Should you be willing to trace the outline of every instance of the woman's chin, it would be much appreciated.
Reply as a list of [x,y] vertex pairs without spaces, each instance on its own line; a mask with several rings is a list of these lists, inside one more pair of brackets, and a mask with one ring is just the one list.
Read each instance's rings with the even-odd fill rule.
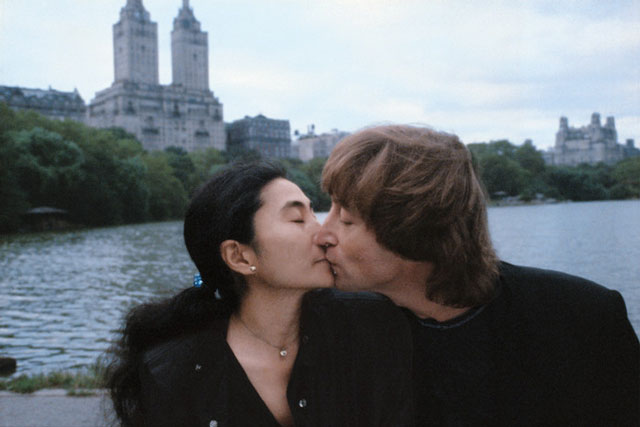
[[335,281],[333,276],[334,275],[329,272],[326,277],[323,277],[321,281],[320,279],[315,286],[317,288],[334,288],[335,286]]

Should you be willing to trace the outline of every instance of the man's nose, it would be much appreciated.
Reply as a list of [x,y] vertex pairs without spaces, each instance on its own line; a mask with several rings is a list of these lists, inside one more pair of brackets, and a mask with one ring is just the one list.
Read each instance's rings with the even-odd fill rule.
[[314,236],[314,242],[315,244],[324,248],[337,245],[338,241],[335,235],[332,231],[327,228],[326,222]]

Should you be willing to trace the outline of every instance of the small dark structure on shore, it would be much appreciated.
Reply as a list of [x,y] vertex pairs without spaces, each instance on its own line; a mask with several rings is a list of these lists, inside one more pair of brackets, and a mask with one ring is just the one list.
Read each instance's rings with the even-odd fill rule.
[[0,376],[7,376],[12,374],[16,371],[17,367],[17,363],[16,359],[8,357],[0,357]]
[[46,231],[67,229],[73,227],[73,225],[68,218],[68,211],[52,207],[48,207],[37,207],[30,210],[23,214],[24,223],[29,231]]

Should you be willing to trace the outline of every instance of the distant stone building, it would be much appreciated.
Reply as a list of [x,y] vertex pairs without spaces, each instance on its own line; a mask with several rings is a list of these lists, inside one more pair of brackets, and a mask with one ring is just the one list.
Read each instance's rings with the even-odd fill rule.
[[297,143],[298,158],[305,162],[306,162],[314,158],[327,158],[337,143],[349,134],[348,132],[340,131],[334,129],[329,133],[324,133],[317,136],[314,132],[314,127],[309,127],[307,134],[299,136]]
[[73,92],[65,92],[54,90],[50,88],[47,90],[4,86],[0,86],[0,102],[4,102],[10,107],[16,110],[32,110],[50,118],[60,120],[69,119],[84,122],[86,113],[86,107],[84,101],[76,90]]
[[625,158],[640,155],[640,150],[635,148],[633,139],[628,139],[625,146],[618,143],[614,117],[607,117],[605,125],[601,126],[599,113],[592,113],[590,124],[579,128],[569,127],[567,117],[561,117],[559,129],[556,135],[555,146],[545,153],[544,157],[547,164],[575,166],[583,163],[592,164],[602,163],[609,164],[614,164]]
[[178,146],[190,150],[213,147],[224,151],[226,139],[222,105],[209,89],[208,72],[208,37],[194,16],[188,0],[183,0],[183,5],[173,23],[172,40],[172,85],[160,85],[158,79],[158,49],[157,24],[151,21],[149,12],[145,10],[141,0],[128,0],[120,12],[120,20],[113,27],[114,65],[114,82],[110,87],[97,93],[94,99],[90,102],[87,123],[96,127],[120,127],[135,135],[147,150],[160,150],[170,146]]
[[235,121],[227,125],[227,146],[230,151],[239,149],[244,150],[254,150],[260,153],[263,157],[272,158],[286,158],[291,157],[291,144],[290,125],[288,120],[283,120],[271,119],[260,114],[255,117],[246,116],[242,119]]

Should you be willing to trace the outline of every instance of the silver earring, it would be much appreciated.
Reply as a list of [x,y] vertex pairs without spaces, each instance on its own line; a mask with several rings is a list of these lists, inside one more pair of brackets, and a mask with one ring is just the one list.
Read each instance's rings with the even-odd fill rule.
[[252,265],[252,266],[249,267],[249,268],[251,272],[255,272],[257,269],[256,267]]

